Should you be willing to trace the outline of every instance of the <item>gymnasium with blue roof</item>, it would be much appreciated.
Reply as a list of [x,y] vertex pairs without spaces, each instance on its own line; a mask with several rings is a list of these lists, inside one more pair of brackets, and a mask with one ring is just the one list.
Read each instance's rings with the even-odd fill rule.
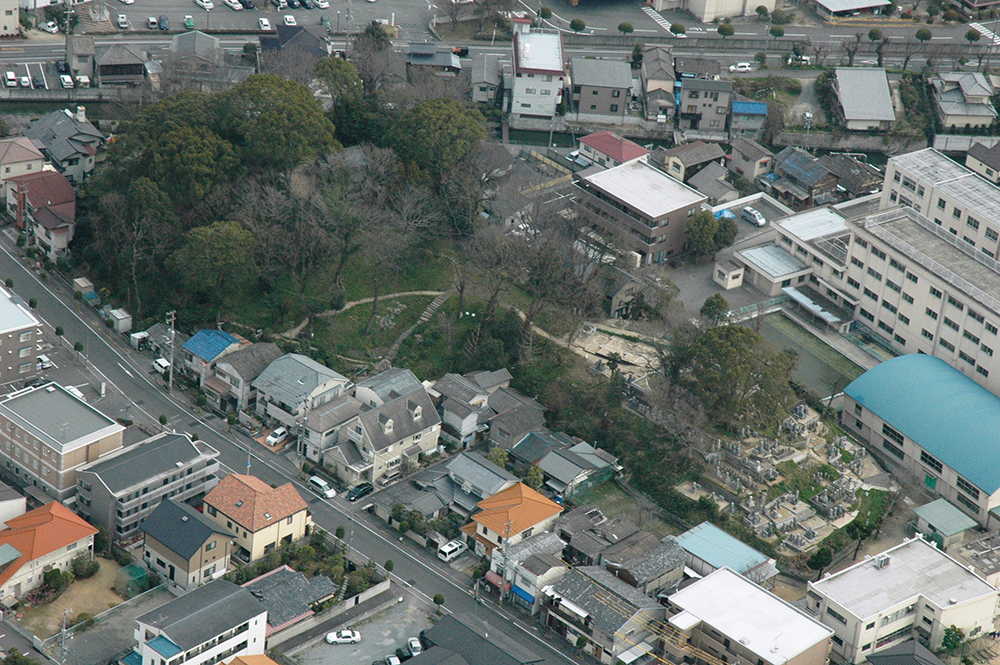
[[896,466],[902,466],[924,484],[987,528],[1000,525],[1000,398],[939,358],[921,354],[909,354],[883,362],[859,377],[846,387],[841,422],[849,430],[870,444],[870,449]]

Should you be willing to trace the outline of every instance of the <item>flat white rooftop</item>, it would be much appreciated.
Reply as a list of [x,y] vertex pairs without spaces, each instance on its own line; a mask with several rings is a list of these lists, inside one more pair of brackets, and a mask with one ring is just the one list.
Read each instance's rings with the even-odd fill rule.
[[806,264],[780,247],[773,245],[764,245],[737,252],[747,261],[753,263],[756,268],[775,279],[796,273],[806,269]]
[[832,208],[824,207],[807,211],[777,220],[773,223],[805,242],[837,233],[847,233],[847,228],[844,216]]
[[810,584],[810,588],[820,593],[862,620],[919,595],[941,608],[945,608],[996,593],[995,588],[930,543],[920,538],[914,538],[884,552],[889,558],[889,564],[877,569],[875,559],[869,559],[821,580]]
[[517,70],[539,70],[564,73],[564,61],[561,38],[559,34],[538,32],[533,31],[528,33],[517,33],[515,44],[515,61]]
[[642,161],[634,161],[584,177],[588,183],[651,219],[657,219],[677,210],[691,207],[707,200],[704,195]]
[[0,287],[0,334],[40,325],[39,321],[29,311],[26,304],[4,289]]
[[728,568],[721,568],[669,597],[669,603],[683,610],[682,614],[674,617],[679,625],[692,625],[691,616],[696,617],[733,641],[737,641],[765,662],[780,665],[830,637],[833,632],[821,623]]

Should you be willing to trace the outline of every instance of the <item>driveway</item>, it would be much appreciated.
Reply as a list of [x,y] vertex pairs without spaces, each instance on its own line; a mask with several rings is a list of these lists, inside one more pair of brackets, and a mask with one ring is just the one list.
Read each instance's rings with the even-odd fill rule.
[[815,88],[815,78],[798,78],[802,89],[794,104],[786,113],[786,126],[796,127],[804,125],[803,115],[806,111],[813,113],[813,121],[815,126],[826,126],[826,119],[820,109]]

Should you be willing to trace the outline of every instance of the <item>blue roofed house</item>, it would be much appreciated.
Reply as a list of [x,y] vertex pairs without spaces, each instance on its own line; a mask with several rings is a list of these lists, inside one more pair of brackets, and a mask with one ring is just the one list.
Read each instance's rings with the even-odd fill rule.
[[204,386],[205,382],[212,374],[215,364],[220,358],[236,351],[241,347],[241,341],[232,335],[221,330],[203,329],[196,333],[185,342],[181,348],[181,365],[183,372],[198,380],[199,389]]
[[767,114],[767,107],[766,103],[737,96],[731,103],[730,126],[730,139],[742,138],[754,140],[760,139]]
[[686,551],[688,556],[687,565],[697,575],[704,577],[721,568],[729,568],[761,586],[765,586],[778,572],[775,566],[775,560],[747,545],[709,522],[704,522],[674,538],[677,544]]
[[1000,430],[1000,398],[939,358],[922,354],[908,354],[885,361],[863,374],[846,387],[841,422],[846,429],[867,443],[870,451],[892,466],[909,472],[928,489],[940,495],[989,530],[1000,526]]
[[277,420],[286,426],[298,424],[305,417],[309,417],[307,412],[341,396],[351,387],[351,383],[346,377],[303,355],[292,353],[279,357],[268,365],[251,384],[257,392],[256,410],[258,414]]

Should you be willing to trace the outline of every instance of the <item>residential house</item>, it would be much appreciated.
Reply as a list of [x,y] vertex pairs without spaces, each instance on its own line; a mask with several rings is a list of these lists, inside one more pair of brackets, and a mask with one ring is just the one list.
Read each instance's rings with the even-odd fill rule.
[[671,47],[651,46],[643,49],[643,58],[640,70],[640,80],[645,102],[645,120],[663,122],[672,121],[675,116],[676,101],[675,96],[675,69]]
[[78,512],[90,522],[104,528],[109,537],[120,539],[136,535],[142,521],[167,497],[181,502],[196,501],[213,489],[219,482],[219,452],[204,442],[194,441],[185,433],[162,432],[136,444],[123,448],[79,468],[76,476]]
[[718,59],[677,56],[674,60],[674,69],[676,80],[691,79],[719,80],[721,72],[721,66]]
[[775,560],[752,548],[708,522],[704,522],[676,537],[676,541],[688,554],[688,567],[698,574],[704,577],[719,569],[728,568],[762,586],[777,574]]
[[437,406],[442,418],[442,434],[453,438],[464,447],[473,441],[478,434],[488,429],[487,421],[494,413],[488,407],[487,402],[490,394],[501,388],[509,387],[511,376],[508,370],[502,369],[495,372],[470,373],[466,375],[446,374],[426,390]]
[[636,161],[594,173],[582,172],[575,175],[573,200],[583,222],[614,238],[614,243],[626,249],[638,253],[640,266],[660,263],[681,252],[685,246],[687,220],[700,210],[707,197],[643,161]]
[[587,135],[580,139],[580,155],[593,163],[609,168],[639,159],[649,154],[649,150],[615,133],[606,130]]
[[274,488],[253,476],[230,473],[204,498],[204,513],[218,525],[224,526],[235,534],[237,547],[234,554],[247,561],[254,562],[280,546],[298,541],[312,532],[312,518],[307,504],[291,482]]
[[739,176],[744,178],[752,183],[771,170],[774,153],[762,146],[754,140],[740,137],[733,140],[731,144],[732,150],[729,161],[728,168]]
[[570,436],[563,432],[553,432],[547,429],[542,429],[527,434],[517,442],[510,451],[511,456],[516,466],[526,472],[529,467],[537,465],[546,454],[552,450],[565,449],[583,441],[581,439]]
[[[670,596],[668,625],[679,634],[676,639],[665,642],[668,660],[692,658],[689,646],[699,649],[693,661],[702,664],[715,661],[777,665],[827,665],[833,631],[803,611],[772,594],[728,568],[721,568]],[[716,658],[698,657],[702,654],[710,654]]]
[[351,383],[346,377],[303,355],[291,353],[274,360],[250,384],[257,392],[256,410],[258,414],[272,418],[287,426],[298,424],[308,411],[342,395],[349,390]]
[[630,65],[626,61],[616,60],[581,58],[573,58],[572,63],[572,78],[573,88],[572,99],[581,120],[619,124],[623,122],[631,93],[632,77]]
[[614,475],[618,459],[606,451],[596,448],[582,441],[571,447],[549,450],[537,463],[543,474],[545,486],[565,497],[569,497],[593,488],[611,479]]
[[623,581],[647,595],[655,598],[664,596],[667,590],[672,590],[680,584],[684,577],[684,570],[688,555],[673,539],[664,539],[651,549],[631,557],[618,559],[610,549],[605,551],[602,560],[607,570]]
[[600,662],[609,665],[619,662],[629,662],[649,653],[654,653],[661,638],[651,630],[666,617],[665,608],[602,568],[593,565],[573,568],[554,584],[544,589],[540,621],[570,642],[576,645],[580,636],[586,638],[582,650]]
[[966,156],[965,165],[969,169],[977,173],[994,184],[1000,184],[1000,140],[991,146],[981,142],[976,142],[971,145]]
[[916,537],[822,579],[807,584],[806,607],[826,626],[833,629],[833,656],[848,663],[862,663],[869,656],[905,640],[917,639],[933,650],[940,649],[946,629],[952,626],[959,628],[969,640],[992,631],[998,600],[998,590],[960,563],[920,537]]
[[720,163],[725,158],[725,154],[719,144],[700,141],[693,141],[669,149],[661,148],[655,149],[650,156],[649,162],[664,172],[682,182],[687,182],[691,177],[711,163]]
[[[417,512],[427,521],[447,516],[450,510],[456,506],[451,502],[455,487],[445,471],[437,467],[431,467],[417,472],[407,477],[407,482],[393,483],[371,496],[372,512],[391,526],[399,524],[393,514],[397,505],[403,507],[408,513]],[[469,511],[463,507],[454,511],[466,516]],[[435,544],[440,545],[449,540],[441,535],[442,540]],[[428,539],[435,539],[438,534],[428,533]],[[435,543],[428,541],[428,546],[433,547]]]
[[559,517],[553,526],[553,530],[565,544],[563,555],[566,560],[577,565],[591,566],[600,564],[603,552],[618,543],[639,532],[638,527],[628,517],[617,517],[609,520],[601,510],[592,506],[582,505]]
[[273,32],[260,35],[261,59],[272,69],[279,71],[311,70],[319,60],[332,55],[332,49],[326,29],[320,25],[300,26],[290,26],[278,23]]
[[7,607],[13,606],[22,595],[44,584],[44,573],[56,569],[66,572],[71,572],[73,558],[83,557],[90,561],[93,557],[93,542],[98,530],[73,513],[59,502],[52,502],[4,522],[7,527],[0,531],[0,603]]
[[730,139],[741,138],[746,138],[759,141],[763,132],[763,128],[768,112],[766,103],[743,98],[738,96],[731,102],[730,125]]
[[307,417],[303,419],[302,426],[304,433],[305,456],[313,462],[323,462],[327,452],[341,440],[340,430],[348,423],[354,420],[366,407],[358,400],[354,396],[345,394],[329,401],[309,411]]
[[420,633],[430,648],[426,653],[444,652],[445,659],[430,658],[422,654],[414,660],[415,664],[422,658],[427,662],[442,665],[458,665],[462,663],[469,665],[530,665],[543,662],[544,658],[527,648],[499,625],[487,621],[469,613],[452,613],[443,617],[431,627]]
[[44,156],[40,150],[36,148],[30,139],[23,137],[11,137],[0,139],[0,194],[7,200],[7,181],[14,177],[26,175],[42,171],[45,161]]
[[448,461],[445,465],[449,479],[453,485],[451,505],[464,515],[470,514],[479,503],[508,489],[518,483],[518,478],[476,452],[469,451],[461,453]]
[[490,567],[485,576],[486,581],[499,589],[503,582],[505,588],[509,587],[508,598],[515,604],[528,611],[534,616],[541,609],[541,591],[561,578],[569,569],[569,565],[560,558],[564,542],[554,533],[547,531],[533,535],[506,549],[495,548],[491,556]]
[[212,406],[224,412],[231,410],[238,412],[254,408],[256,404],[257,392],[252,384],[265,369],[282,355],[280,348],[275,344],[267,342],[260,342],[248,345],[219,357],[215,361],[212,374],[204,381],[203,389]]
[[373,408],[404,395],[424,389],[423,383],[409,369],[391,368],[359,382],[355,388],[355,398]]
[[835,201],[838,177],[808,153],[800,148],[788,146],[774,157],[774,165],[773,178],[765,179],[765,185],[779,197],[795,207],[807,208]]
[[510,73],[510,60],[508,56],[499,54],[477,53],[473,55],[471,81],[473,102],[493,105],[501,101],[503,96],[504,72]]
[[185,342],[181,348],[180,356],[185,372],[197,380],[199,387],[203,387],[207,380],[212,376],[215,364],[219,359],[240,349],[242,345],[241,340],[222,330],[210,329],[203,329],[198,331]]
[[258,655],[251,655],[235,656],[225,664],[227,665],[279,665],[277,663],[265,655],[262,654]]
[[81,35],[75,34],[66,36],[66,59],[74,78],[85,77],[89,80],[94,80],[96,72],[95,63],[96,52],[95,48],[94,37],[90,35]]
[[68,110],[54,111],[44,116],[30,125],[25,134],[43,153],[54,167],[72,183],[78,184],[84,181],[93,171],[98,151],[103,147],[104,136],[87,120],[84,107],[78,106],[75,113]]
[[689,185],[707,197],[709,205],[715,206],[733,201],[739,198],[740,194],[738,190],[726,180],[729,174],[728,168],[717,162],[711,162],[688,180]]
[[416,464],[421,456],[436,450],[441,428],[441,420],[427,392],[421,385],[420,389],[392,399],[372,408],[363,407],[359,414],[343,425],[339,444],[326,453],[327,464],[334,468],[341,479],[349,485],[383,480],[383,485],[395,478],[409,465]]
[[165,499],[158,504],[156,508],[140,525],[144,535],[142,559],[150,569],[185,590],[189,590],[218,578],[228,570],[233,549],[233,536],[231,531],[220,526],[189,505],[172,499]]
[[204,585],[141,616],[136,619],[135,637],[137,644],[135,651],[141,659],[141,665],[159,665],[178,657],[188,665],[205,665],[217,663],[233,656],[264,654],[267,612],[262,605],[248,590],[221,579]]
[[472,515],[471,521],[461,528],[474,542],[477,556],[490,555],[493,549],[499,546],[511,546],[536,533],[549,530],[563,509],[559,505],[522,483],[518,483],[476,504],[480,511]]
[[940,498],[929,503],[914,508],[916,532],[923,534],[925,538],[933,542],[941,549],[947,551],[949,547],[962,543],[968,530],[978,527],[978,523],[944,498]]
[[512,100],[510,112],[516,116],[522,116],[552,118],[561,100],[566,77],[562,37],[558,32],[533,29],[529,23],[515,22],[513,41],[513,71]]
[[946,72],[930,79],[937,113],[943,126],[948,128],[987,127],[991,126],[997,117],[997,112],[993,105],[992,98],[996,91],[989,79],[979,72]]
[[432,42],[421,42],[415,43],[411,42],[403,51],[404,59],[408,69],[417,68],[433,72],[437,76],[454,77],[461,73],[462,68],[460,58],[453,50],[451,46],[440,45]]
[[490,443],[509,450],[526,435],[531,432],[539,431],[544,428],[544,408],[535,400],[524,395],[515,389],[507,387],[494,392],[487,398],[487,405],[494,415],[489,416]]
[[877,168],[844,154],[836,154],[820,156],[818,163],[836,176],[838,197],[847,200],[851,200],[880,191],[884,175]]
[[[44,501],[47,495],[64,502],[77,492],[76,476],[79,468],[121,448],[124,427],[101,413],[55,383],[48,383],[7,394],[0,402],[0,456],[5,460],[1,472],[7,482],[24,488],[27,495]],[[21,334],[32,350],[29,356],[34,368],[34,339]],[[7,301],[0,297],[0,312]]]
[[310,578],[286,565],[283,565],[241,585],[258,599],[267,612],[266,637],[286,629],[314,615],[313,606],[332,598],[337,594],[338,588],[326,575],[317,574]]
[[240,83],[254,73],[254,68],[245,64],[240,60],[229,56],[219,43],[219,38],[197,31],[189,31],[172,37],[169,54],[163,61],[163,88],[165,92],[174,92],[186,89],[191,89],[206,93],[225,91]]
[[716,134],[726,135],[732,95],[733,82],[696,78],[683,80],[678,108],[678,127],[684,130],[699,130]]
[[10,178],[5,182],[7,207],[17,228],[26,231],[30,244],[40,252],[42,257],[53,262],[67,255],[75,233],[75,210],[76,196],[72,185],[66,177],[50,166],[37,172]]
[[3,0],[0,3],[0,37],[12,37],[18,35],[21,29],[19,18],[19,4],[18,0]]
[[603,308],[607,315],[616,318],[627,318],[638,295],[647,287],[646,283],[614,264],[606,264],[600,266],[604,297]]
[[144,84],[146,76],[146,55],[129,44],[113,44],[98,52],[95,59],[95,65],[96,81],[99,86],[121,86],[134,87]]
[[834,91],[838,101],[835,111],[845,128],[850,131],[867,131],[872,130],[889,131],[895,119],[895,112],[886,74],[884,68],[858,67],[835,67]]

